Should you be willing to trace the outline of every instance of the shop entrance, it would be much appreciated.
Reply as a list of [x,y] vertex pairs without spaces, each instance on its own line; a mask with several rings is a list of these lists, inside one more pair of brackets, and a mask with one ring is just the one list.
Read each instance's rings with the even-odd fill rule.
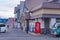
[[50,18],[44,18],[44,22],[45,28],[44,29],[45,31],[44,32],[45,34],[49,34],[50,32],[50,27],[49,26],[50,22]]

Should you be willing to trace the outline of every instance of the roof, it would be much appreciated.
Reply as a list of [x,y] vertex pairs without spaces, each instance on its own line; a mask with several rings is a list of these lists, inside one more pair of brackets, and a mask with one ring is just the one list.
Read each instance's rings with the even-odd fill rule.
[[38,6],[39,5],[41,5],[41,3],[46,2],[48,1],[46,0],[25,0],[26,2],[26,6],[29,10],[29,11],[34,8]]
[[60,3],[51,3],[45,2],[44,4],[43,2],[42,8],[53,8],[60,9]]
[[53,3],[49,2],[45,2],[40,5],[32,9],[31,11],[33,11],[43,8],[49,8],[52,9],[50,8],[55,9],[60,9],[60,3]]

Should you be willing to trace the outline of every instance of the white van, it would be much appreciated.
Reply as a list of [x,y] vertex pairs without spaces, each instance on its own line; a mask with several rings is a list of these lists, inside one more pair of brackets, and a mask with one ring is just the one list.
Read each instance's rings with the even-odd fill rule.
[[5,33],[7,30],[7,26],[4,24],[0,24],[0,34],[1,32]]

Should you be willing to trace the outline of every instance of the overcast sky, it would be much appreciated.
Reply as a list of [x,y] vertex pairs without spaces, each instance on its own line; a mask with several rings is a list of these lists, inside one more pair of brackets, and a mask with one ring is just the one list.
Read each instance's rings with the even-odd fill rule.
[[19,5],[20,1],[25,1],[23,0],[0,0],[0,17],[6,17],[4,18],[14,17],[14,8],[18,3]]

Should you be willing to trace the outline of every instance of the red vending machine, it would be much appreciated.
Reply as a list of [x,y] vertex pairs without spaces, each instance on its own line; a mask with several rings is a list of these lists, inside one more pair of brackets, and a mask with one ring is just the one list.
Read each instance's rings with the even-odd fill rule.
[[41,33],[40,22],[35,22],[34,33]]

